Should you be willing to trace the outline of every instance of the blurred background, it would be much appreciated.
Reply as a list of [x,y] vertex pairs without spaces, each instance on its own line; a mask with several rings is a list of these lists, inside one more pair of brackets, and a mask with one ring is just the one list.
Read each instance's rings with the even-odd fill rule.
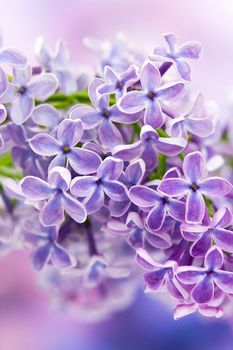
[[[194,88],[202,90],[206,98],[215,98],[223,108],[233,84],[233,2],[229,0],[172,0],[84,0],[78,0],[0,0],[0,24],[6,33],[8,44],[13,45],[25,52],[33,63],[33,50],[35,39],[40,35],[44,36],[49,46],[54,47],[57,39],[61,38],[66,41],[77,63],[84,64],[95,64],[94,55],[84,48],[82,41],[85,36],[112,40],[117,32],[121,31],[136,45],[151,48],[161,43],[161,33],[171,31],[176,33],[181,43],[186,40],[199,40],[203,46],[202,58],[194,64],[192,77]],[[31,269],[28,254],[15,252],[0,260],[0,350],[154,350],[200,350],[204,349],[219,350],[233,350],[233,333],[232,324],[223,320],[209,320],[196,316],[191,316],[179,321],[173,321],[171,312],[165,306],[140,292],[136,300],[130,308],[113,316],[110,320],[96,324],[86,325],[64,315],[56,313],[49,305],[46,295],[37,285],[36,273]]]

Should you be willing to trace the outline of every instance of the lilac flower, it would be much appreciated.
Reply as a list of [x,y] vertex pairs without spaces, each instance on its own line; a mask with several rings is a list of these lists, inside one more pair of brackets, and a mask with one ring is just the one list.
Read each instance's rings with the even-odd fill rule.
[[119,100],[118,105],[119,109],[123,112],[129,114],[134,114],[144,110],[144,124],[150,125],[154,128],[158,128],[162,126],[164,122],[161,108],[160,101],[168,101],[175,100],[181,97],[184,93],[184,84],[179,82],[177,83],[171,83],[161,86],[161,77],[158,69],[155,65],[148,61],[146,61],[143,65],[141,69],[140,76],[140,80],[142,87],[142,91],[132,91],[128,92]]
[[[40,213],[40,220],[43,226],[54,226],[60,224],[64,221],[64,209],[76,222],[81,223],[86,220],[86,212],[82,204],[66,192],[70,189],[71,175],[68,169],[61,167],[55,167],[50,171],[47,182],[35,176],[28,176],[22,179],[20,183],[21,190],[27,199],[37,201],[43,201]],[[48,199],[48,202],[43,202]]]
[[183,171],[185,178],[169,178],[162,180],[158,187],[158,191],[167,196],[176,197],[187,195],[185,221],[189,223],[200,223],[203,219],[205,211],[205,204],[203,196],[204,195],[211,197],[225,196],[232,189],[232,185],[226,180],[220,177],[211,177],[203,179],[205,168],[205,160],[202,154],[198,152],[189,153],[185,158],[183,162]]
[[118,73],[111,68],[110,66],[106,66],[104,70],[104,78],[105,82],[98,88],[98,92],[102,95],[103,94],[115,94],[117,100],[124,95],[127,90],[127,88],[131,86],[139,80],[137,69],[137,67],[133,65],[130,65],[124,72],[120,73]]
[[146,164],[147,170],[153,170],[157,166],[158,162],[158,152],[169,156],[173,156],[177,155],[182,151],[185,146],[185,140],[178,138],[167,138],[159,137],[158,133],[149,125],[144,125],[141,129],[140,136],[140,140],[132,144],[116,146],[111,153],[116,157],[126,161],[142,158]]
[[[118,181],[120,181],[129,188],[130,187],[134,185],[140,184],[144,177],[146,169],[144,161],[141,159],[138,160],[129,164],[125,171],[121,175]],[[127,210],[129,211],[131,210],[133,205],[132,204],[129,198],[128,198],[124,201],[115,201],[110,199],[109,204],[109,208],[111,212],[111,215],[115,217],[121,217]]]
[[173,119],[169,119],[166,126],[166,130],[169,135],[176,137],[181,137],[187,139],[187,133],[190,133],[199,137],[207,137],[214,132],[214,124],[213,120],[208,117],[199,117],[198,114],[200,110],[202,103],[203,97],[200,92],[197,96],[191,109],[188,113],[182,116]]
[[79,120],[74,121],[69,119],[65,119],[59,124],[57,131],[57,136],[58,140],[51,136],[45,133],[40,133],[36,135],[29,140],[29,144],[32,150],[37,154],[44,156],[56,156],[51,162],[49,166],[49,170],[56,166],[65,166],[67,161],[76,172],[80,174],[89,174],[94,173],[97,169],[101,162],[101,158],[95,153],[91,151],[81,148],[75,147],[82,138],[83,132],[82,122]]
[[74,69],[73,65],[71,61],[69,52],[67,47],[63,41],[58,41],[56,49],[54,53],[51,52],[47,46],[46,46],[42,37],[38,38],[35,46],[35,50],[36,56],[40,64],[45,71],[46,72],[50,72],[54,74],[57,78],[59,82],[59,87],[62,92],[69,94],[75,91],[77,87],[76,78],[73,71]]
[[112,147],[122,143],[123,141],[122,136],[118,128],[114,124],[114,122],[118,123],[127,124],[132,124],[136,122],[141,118],[142,114],[140,113],[130,114],[124,113],[118,109],[117,105],[109,106],[109,95],[99,95],[97,89],[103,84],[103,80],[96,78],[89,84],[89,96],[93,107],[86,105],[81,104],[73,107],[70,113],[70,119],[81,119],[83,123],[84,129],[92,129],[98,126],[98,135],[101,142],[105,146],[111,149]]
[[[27,65],[27,61],[25,56],[19,51],[13,48],[4,48],[4,38],[3,33],[0,29],[0,64],[7,64],[13,67],[18,68],[23,68]],[[6,91],[8,87],[8,79],[6,74],[4,70],[0,67],[0,96],[2,96]]]
[[181,231],[185,239],[189,241],[194,241],[190,249],[190,252],[193,257],[204,257],[206,253],[211,246],[213,241],[214,241],[216,245],[225,251],[229,253],[233,253],[233,231],[225,228],[229,227],[232,223],[232,215],[229,209],[223,207],[218,210],[214,215],[212,220],[210,221],[209,225],[195,225],[184,223],[181,226]]
[[88,214],[92,214],[100,209],[104,206],[105,196],[106,196],[116,201],[123,201],[127,200],[127,188],[123,184],[116,180],[120,177],[123,169],[123,161],[109,157],[102,162],[97,170],[97,174],[92,176],[87,176],[77,177],[73,179],[71,185],[70,189],[72,194],[78,197],[85,197],[83,204],[85,207]]
[[146,283],[146,291],[150,292],[151,291],[156,291],[161,290],[164,286],[170,294],[175,298],[179,300],[183,300],[187,295],[187,291],[182,287],[177,279],[175,274],[177,267],[177,263],[174,261],[168,261],[164,264],[157,263],[143,248],[138,248],[136,254],[136,262],[144,269],[153,270],[144,274],[144,279]]
[[221,270],[223,265],[224,257],[222,251],[217,247],[213,245],[208,251],[204,261],[204,267],[186,266],[182,266],[177,268],[177,277],[181,283],[191,285],[195,285],[191,292],[191,296],[194,301],[199,304],[206,304],[210,303],[213,299],[215,286],[221,290],[226,293],[233,293],[233,272],[230,272]]
[[14,123],[19,125],[24,123],[32,114],[34,107],[34,100],[36,99],[40,101],[46,100],[49,96],[55,92],[58,86],[58,83],[56,78],[53,74],[49,73],[44,73],[33,79],[31,79],[31,69],[28,65],[28,67],[24,69],[13,69],[13,81],[9,83],[8,88],[4,95],[0,98],[0,102],[5,103],[11,103],[10,116]]
[[162,47],[155,48],[153,54],[150,58],[155,61],[160,62],[170,62],[175,64],[177,71],[179,75],[182,79],[190,81],[190,77],[191,69],[189,63],[186,63],[187,59],[198,59],[201,51],[201,46],[199,42],[193,41],[187,42],[179,46],[177,46],[175,34],[169,33],[163,35],[166,42],[168,46],[168,50]]
[[26,242],[31,244],[35,249],[32,256],[32,263],[36,270],[40,270],[44,268],[47,263],[51,260],[52,264],[59,268],[65,268],[71,266],[74,262],[74,257],[69,254],[58,242],[58,231],[57,227],[53,226],[49,226],[37,225],[39,227],[32,227],[36,225],[34,224],[32,225],[27,222],[23,230],[23,235]]
[[136,185],[131,187],[129,191],[129,196],[130,200],[140,208],[151,208],[148,215],[147,220],[147,224],[149,228],[154,231],[159,230],[162,226],[164,222],[165,218],[167,214],[173,218],[179,221],[183,221],[185,216],[185,204],[182,202],[162,195],[158,192],[148,187],[140,185]]
[[59,112],[56,108],[51,105],[47,104],[41,104],[35,108],[32,115],[32,120],[39,126],[46,127],[47,129],[52,131],[57,128],[61,121],[61,116]]

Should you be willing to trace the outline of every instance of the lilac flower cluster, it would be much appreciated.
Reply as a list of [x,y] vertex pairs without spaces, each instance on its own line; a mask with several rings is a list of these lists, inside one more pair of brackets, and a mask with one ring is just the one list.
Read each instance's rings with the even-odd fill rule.
[[24,56],[14,49],[0,49],[0,139],[1,145],[0,168],[1,193],[0,252],[5,253],[15,249],[31,249],[33,267],[41,272],[42,283],[60,307],[86,320],[94,320],[107,317],[113,312],[128,305],[142,284],[142,272],[147,291],[165,293],[167,302],[175,305],[174,318],[178,319],[196,311],[207,317],[219,317],[230,308],[233,291],[233,221],[232,120],[218,115],[199,92],[190,89],[191,67],[188,61],[200,57],[201,45],[194,41],[178,46],[174,34],[165,34],[164,38],[169,48],[156,47],[151,55],[136,52],[120,36],[114,44],[103,45],[91,39],[86,42],[102,56],[96,75],[90,77],[87,91],[85,81],[87,77],[74,74],[68,51],[64,43],[60,42],[54,55],[39,39],[36,50],[39,66],[31,67]]

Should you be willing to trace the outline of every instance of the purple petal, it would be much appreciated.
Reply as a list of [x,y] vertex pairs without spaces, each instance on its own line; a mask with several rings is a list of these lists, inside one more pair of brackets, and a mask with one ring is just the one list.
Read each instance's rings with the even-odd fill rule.
[[71,259],[69,254],[64,248],[57,244],[55,244],[51,255],[51,259],[53,264],[59,268],[64,268],[68,267],[73,264],[72,263]]
[[233,222],[233,215],[228,208],[224,207],[223,207],[219,209],[218,209],[216,213],[214,215],[211,223],[211,227],[220,227],[224,228],[230,226]]
[[160,153],[170,156],[175,156],[182,152],[186,144],[186,142],[184,139],[180,138],[164,138],[160,137],[156,143],[156,147]]
[[200,189],[203,194],[209,196],[213,196],[220,197],[224,196],[228,193],[233,189],[232,185],[226,179],[219,177],[210,177],[206,179],[201,181],[199,184]]
[[71,120],[81,119],[84,129],[88,129],[86,130],[92,129],[97,126],[98,126],[101,120],[101,114],[92,107],[88,105],[83,104],[79,104],[79,105],[74,106],[71,111],[69,116]]
[[189,132],[200,137],[207,137],[213,133],[214,131],[214,125],[212,120],[208,118],[192,118],[190,117],[186,119],[185,124],[186,127]]
[[141,113],[129,114],[123,112],[118,109],[117,106],[114,105],[109,109],[110,115],[111,113],[110,117],[111,121],[119,123],[128,124],[132,124],[137,122],[141,119],[142,115]]
[[128,209],[130,205],[131,204],[129,200],[122,201],[118,201],[110,200],[109,203],[109,208],[112,216],[115,217],[120,217],[124,214],[125,214]]
[[109,119],[104,118],[103,117],[99,126],[99,137],[101,141],[104,145],[110,149],[115,146],[121,144],[122,144],[122,138],[121,134],[119,130]]
[[65,154],[61,153],[59,154],[55,157],[54,157],[50,163],[48,168],[48,172],[50,172],[53,168],[58,166],[61,167],[65,167],[67,162],[67,158]]
[[63,167],[57,166],[58,167],[54,167],[50,172],[48,177],[48,181],[51,186],[56,189],[59,189],[63,191],[67,191],[69,189],[71,180],[71,175],[68,169],[67,169]]
[[13,73],[14,81],[19,87],[23,86],[27,86],[27,85],[30,80],[32,75],[32,71],[31,66],[28,65],[28,66],[23,69],[13,69]]
[[35,153],[44,156],[53,156],[61,152],[61,146],[56,139],[55,139],[51,136],[45,133],[41,133],[36,135],[30,139],[28,141],[31,148]]
[[61,224],[64,220],[64,210],[62,204],[62,197],[59,195],[54,195],[43,207],[40,212],[40,222],[45,226],[53,226]]
[[8,81],[7,76],[3,69],[0,66],[0,96],[1,96],[7,91],[8,85]]
[[75,177],[71,182],[71,184],[70,189],[71,193],[77,197],[86,197],[92,194],[96,187],[96,182],[98,179],[98,177],[92,176],[83,176],[79,177]]
[[34,109],[32,116],[32,118],[36,124],[52,128],[56,127],[59,123],[60,119],[60,115],[56,108],[51,105],[47,104],[43,104],[38,106]]
[[165,33],[167,34],[163,34],[164,38],[168,45],[171,53],[174,53],[174,51],[176,47],[176,38],[175,34],[171,33]]
[[157,167],[158,163],[158,156],[156,148],[153,142],[147,142],[144,144],[144,148],[143,151],[141,155],[142,160],[144,161],[146,165],[146,169],[149,171],[152,171]]
[[146,106],[144,116],[144,123],[151,126],[156,129],[157,128],[161,127],[163,124],[164,123],[163,118],[161,107],[157,100],[153,101],[149,101]]
[[203,176],[205,169],[205,160],[202,154],[198,151],[197,152],[189,153],[185,158],[183,162],[183,171],[186,178],[187,179],[192,183],[197,183]]
[[49,259],[50,255],[51,248],[51,244],[49,243],[47,244],[42,246],[36,249],[33,255],[32,256],[32,263],[36,270],[41,270],[45,266]]
[[103,80],[98,78],[94,78],[90,83],[88,89],[88,94],[92,104],[95,108],[98,108],[98,104],[100,96],[102,96],[96,91],[98,90],[97,88],[105,82]]
[[204,268],[202,268],[191,266],[181,266],[183,267],[178,267],[177,272],[177,277],[179,281],[185,284],[191,285],[196,283],[200,281],[205,277],[206,271]]
[[150,289],[155,291],[158,290],[163,283],[165,279],[166,275],[166,271],[165,269],[161,269],[156,271],[145,273],[144,275],[144,279],[146,283],[146,284],[149,288]]
[[28,199],[33,200],[43,200],[48,198],[52,194],[52,190],[48,184],[48,183],[41,179],[33,176],[28,176],[26,177],[20,181],[19,185],[23,193]]
[[158,98],[164,100],[176,100],[180,98],[184,95],[185,91],[185,87],[183,83],[172,83],[164,85],[162,87],[157,90]]
[[167,210],[170,216],[176,220],[181,221],[181,222],[184,221],[185,215],[185,204],[182,202],[177,200],[171,199],[170,199],[168,204],[167,206]]
[[214,277],[214,281],[216,284],[223,292],[233,294],[233,274],[232,272],[220,271],[216,271],[218,272],[214,272],[213,279]]
[[187,190],[189,189],[188,185],[185,180],[184,180],[180,178],[172,179],[174,178],[167,178],[169,179],[165,179],[159,184],[158,189],[159,191],[168,196],[174,196],[176,197],[184,195]]
[[8,49],[4,49],[0,54],[0,62],[2,62],[10,65],[14,67],[22,68],[26,66],[27,64],[27,60],[25,56],[22,53],[15,49],[9,48]]
[[201,46],[199,42],[193,41],[189,41],[191,42],[187,42],[177,48],[176,52],[177,56],[183,57],[184,58],[195,59],[199,58],[201,50]]
[[150,91],[154,91],[159,87],[161,78],[159,70],[155,65],[148,61],[146,61],[143,65],[141,69],[140,75],[140,79],[142,86],[143,90]]
[[206,304],[212,301],[214,293],[214,284],[212,278],[211,278],[207,276],[195,286],[191,293],[192,299],[199,304]]
[[104,201],[105,197],[104,192],[102,186],[97,186],[94,191],[90,196],[85,199],[83,203],[87,212],[88,215],[96,212],[104,206]]
[[64,119],[60,124],[58,128],[57,135],[59,142],[63,144],[65,146],[69,146],[71,147],[76,145],[80,140],[83,134],[83,128],[82,123],[79,119],[75,121],[70,119]]
[[68,157],[71,167],[79,174],[84,175],[91,174],[97,171],[98,168],[101,163],[101,158],[95,153],[91,151],[84,149],[76,148],[71,150],[73,151],[69,153]]
[[114,70],[111,68],[113,67],[107,66],[104,69],[104,75],[105,79],[109,81],[113,84],[116,84],[118,80],[118,77]]
[[132,114],[137,113],[141,111],[145,108],[147,101],[147,99],[145,93],[141,91],[132,91],[127,93],[119,100],[118,105],[119,109],[126,113]]
[[125,172],[125,174],[129,183],[132,185],[140,184],[144,176],[146,170],[145,163],[142,159],[141,159],[129,164]]
[[162,226],[164,222],[166,214],[166,206],[161,204],[157,204],[157,206],[152,209],[149,214],[147,218],[147,224],[150,230],[155,231],[159,230]]
[[126,161],[132,160],[138,157],[139,157],[141,150],[141,142],[139,141],[131,145],[122,145],[114,147],[112,153],[114,156],[123,160]]
[[[190,254],[194,257],[201,257],[201,258],[205,257],[205,256],[207,252],[210,248],[212,244],[211,237],[209,234],[205,233],[204,233],[201,238],[196,241],[191,247],[190,250]],[[196,234],[197,238],[199,237]]]
[[232,231],[221,228],[215,228],[217,229],[213,229],[212,234],[213,232],[213,237],[216,244],[218,246],[225,251],[231,253],[233,253],[233,233]]
[[51,73],[43,73],[36,78],[30,83],[28,85],[28,93],[33,97],[40,101],[46,100],[47,98],[53,94],[57,90],[58,86],[58,81],[55,75]]
[[154,206],[159,203],[160,203],[162,197],[154,190],[145,186],[138,185],[136,186],[132,186],[129,191],[129,197],[131,201],[135,204],[140,207],[150,207]]
[[179,76],[183,79],[187,81],[190,81],[191,79],[191,69],[190,65],[186,62],[182,61],[178,61],[177,59],[176,64],[176,66]]
[[104,181],[103,184],[104,191],[107,195],[107,196],[116,201],[124,201],[128,199],[127,192],[127,188],[121,183],[117,181]]
[[205,212],[205,202],[201,193],[197,190],[198,191],[190,191],[187,198],[186,206],[185,221],[189,223],[198,223],[202,222]]
[[21,95],[12,102],[10,114],[11,118],[15,124],[20,125],[24,123],[31,115],[33,111],[34,107],[34,100],[26,94],[22,95]]
[[174,315],[174,319],[177,320],[178,320],[185,316],[189,315],[193,313],[197,310],[197,305],[194,303],[190,303],[192,304],[180,304],[175,308]]
[[158,235],[152,234],[148,232],[146,234],[146,239],[149,244],[153,247],[161,249],[167,249],[171,247],[171,243],[167,237]]
[[209,270],[218,270],[222,267],[224,259],[223,253],[222,250],[215,246],[214,246],[210,248],[206,255],[204,262],[204,266]]
[[145,249],[139,248],[136,252],[136,261],[142,268],[147,269],[153,269],[156,267],[162,267],[162,265],[161,264],[157,264],[150,255]]
[[83,223],[86,219],[87,215],[86,216],[86,211],[84,207],[80,202],[73,198],[68,194],[67,193],[63,193],[63,205],[65,210],[69,215],[72,218],[77,222],[79,223]]
[[113,158],[114,157],[107,157],[101,164],[98,169],[97,174],[98,178],[100,178],[110,180],[115,180],[119,178],[123,170],[123,164],[122,160]]

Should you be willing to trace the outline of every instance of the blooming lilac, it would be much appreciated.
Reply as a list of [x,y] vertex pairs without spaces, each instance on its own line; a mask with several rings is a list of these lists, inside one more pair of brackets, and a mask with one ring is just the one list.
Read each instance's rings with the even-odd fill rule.
[[79,223],[86,221],[86,212],[84,207],[79,201],[75,199],[67,192],[69,189],[71,181],[71,175],[67,168],[59,167],[55,167],[50,171],[47,182],[37,177],[32,176],[28,176],[22,179],[20,183],[21,190],[28,200],[43,201],[40,213],[40,220],[43,226],[54,226],[60,224],[64,221],[64,211],[66,211],[73,219]]
[[49,170],[56,166],[65,166],[67,161],[76,172],[80,174],[89,174],[94,173],[97,169],[101,162],[101,158],[95,153],[91,151],[77,147],[75,147],[81,139],[83,134],[83,129],[81,120],[72,121],[74,120],[64,119],[59,125],[57,131],[57,136],[58,140],[48,134],[44,133],[39,133],[33,137],[28,141],[32,150],[37,154],[44,156],[57,156],[50,162]]
[[98,92],[102,95],[103,94],[111,94],[115,93],[116,97],[117,100],[124,95],[124,94],[127,90],[127,88],[131,86],[139,80],[138,74],[136,66],[130,65],[124,72],[120,73],[114,71],[112,67],[106,66],[104,70],[104,78],[105,82],[98,88]]
[[91,83],[89,87],[89,96],[93,107],[91,106],[80,104],[73,108],[70,113],[70,119],[81,119],[83,123],[84,129],[92,129],[98,126],[98,135],[100,140],[104,145],[110,149],[115,145],[122,144],[123,140],[122,136],[118,128],[114,124],[115,122],[125,124],[132,124],[136,122],[141,118],[142,114],[138,113],[130,114],[121,112],[116,105],[109,106],[109,95],[99,95],[97,90],[103,83],[102,79],[95,78]]
[[213,240],[216,245],[225,251],[229,253],[233,253],[233,231],[227,228],[231,226],[232,222],[232,215],[228,208],[223,207],[216,211],[212,219],[208,224],[204,225],[196,225],[184,223],[181,226],[181,231],[185,239],[189,241],[194,241],[190,249],[191,255],[195,257],[204,257],[206,253],[211,246]]
[[173,156],[177,155],[182,151],[185,146],[185,140],[178,138],[167,138],[159,137],[158,133],[149,125],[144,125],[141,129],[140,136],[140,140],[132,144],[128,145],[116,146],[112,152],[114,156],[121,159],[125,161],[142,158],[146,164],[147,169],[150,170],[154,169],[158,163],[158,152],[169,156]]
[[232,186],[226,179],[219,177],[215,177],[203,178],[205,170],[205,160],[203,156],[200,152],[193,152],[186,156],[183,163],[183,170],[185,178],[172,178],[164,179],[158,187],[158,190],[167,196],[176,197],[187,195],[185,221],[189,223],[200,223],[203,219],[205,212],[205,204],[203,196],[204,195],[211,197],[220,197],[225,195],[232,190]]
[[27,222],[23,230],[23,235],[26,242],[35,247],[32,257],[32,263],[36,270],[40,270],[44,268],[46,264],[51,260],[52,264],[59,268],[65,268],[71,266],[75,260],[58,242],[58,232],[57,227],[53,226],[47,226],[31,224],[30,222]]
[[207,253],[204,262],[204,267],[185,266],[177,268],[177,277],[181,283],[191,285],[195,285],[191,292],[191,296],[194,301],[199,304],[205,304],[210,303],[213,299],[214,294],[214,290],[217,286],[221,290],[226,293],[233,293],[233,273],[231,272],[221,270],[224,260],[224,256],[221,250],[214,245]]
[[201,51],[201,46],[199,42],[193,41],[187,42],[177,47],[176,36],[172,33],[168,33],[163,35],[164,38],[168,46],[168,50],[163,47],[156,47],[153,52],[150,58],[157,62],[170,62],[175,64],[178,73],[181,78],[185,80],[190,81],[190,77],[191,69],[189,63],[187,63],[187,59],[198,59]]
[[161,86],[161,77],[158,69],[155,65],[148,61],[146,61],[143,65],[140,72],[140,81],[142,86],[142,90],[138,91],[132,91],[128,92],[119,100],[118,105],[119,108],[122,112],[130,114],[134,114],[144,110],[144,123],[150,125],[155,128],[160,128],[163,124],[163,118],[161,106],[160,101],[168,101],[175,100],[181,97],[184,92],[184,84],[179,82],[175,83],[171,83]]
[[94,213],[103,207],[105,200],[105,196],[117,201],[127,200],[127,190],[125,186],[117,180],[121,174],[123,169],[123,161],[115,159],[111,157],[108,157],[102,162],[97,170],[97,174],[92,176],[87,176],[77,177],[72,180],[71,187],[71,193],[78,197],[86,197],[83,203],[86,209],[88,214]]
[[214,121],[209,117],[199,117],[198,114],[200,110],[202,103],[203,97],[200,92],[196,97],[192,107],[190,111],[186,114],[173,119],[169,119],[166,125],[166,130],[168,134],[174,137],[181,137],[187,139],[187,134],[189,133],[195,135],[199,137],[207,137],[213,133],[215,129],[214,128]]
[[40,101],[46,100],[49,96],[55,92],[58,86],[58,83],[56,78],[53,74],[49,73],[44,73],[33,79],[31,77],[32,72],[29,65],[26,69],[13,69],[13,81],[9,83],[9,85],[4,95],[0,98],[0,102],[5,103],[11,103],[11,107],[10,114],[11,118],[15,124],[23,124],[32,114],[34,108],[35,100],[36,99]]

